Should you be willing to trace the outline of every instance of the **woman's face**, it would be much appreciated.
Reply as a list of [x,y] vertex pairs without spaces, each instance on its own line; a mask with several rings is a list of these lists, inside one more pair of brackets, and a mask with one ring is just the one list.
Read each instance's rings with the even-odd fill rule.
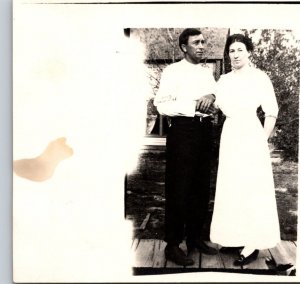
[[249,61],[249,55],[250,55],[246,48],[245,44],[241,42],[235,42],[231,44],[229,48],[229,54],[231,62],[232,67],[235,69],[239,69],[245,66]]

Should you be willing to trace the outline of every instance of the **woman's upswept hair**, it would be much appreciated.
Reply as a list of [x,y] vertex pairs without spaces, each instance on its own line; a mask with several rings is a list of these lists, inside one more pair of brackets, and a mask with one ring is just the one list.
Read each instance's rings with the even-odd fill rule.
[[236,42],[240,42],[245,44],[247,51],[251,52],[254,49],[252,41],[249,37],[242,34],[233,34],[228,37],[225,46],[225,52],[228,56],[229,52],[229,48],[232,43]]

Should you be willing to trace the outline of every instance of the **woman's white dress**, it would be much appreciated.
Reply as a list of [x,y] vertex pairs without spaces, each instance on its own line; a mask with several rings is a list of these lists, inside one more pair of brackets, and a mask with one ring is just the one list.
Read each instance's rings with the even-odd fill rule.
[[268,76],[261,70],[246,66],[240,73],[231,72],[221,77],[218,83],[217,99],[216,103],[226,116],[222,132],[220,146],[219,162],[215,200],[210,237],[212,242],[225,246],[250,246],[258,249],[273,248],[280,240],[280,232],[270,153],[266,135],[257,116],[257,108],[261,105],[266,116],[277,116],[278,107],[272,84]]

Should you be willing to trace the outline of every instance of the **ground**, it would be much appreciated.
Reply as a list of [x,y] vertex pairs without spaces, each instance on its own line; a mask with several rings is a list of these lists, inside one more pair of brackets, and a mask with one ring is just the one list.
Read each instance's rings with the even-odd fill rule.
[[[127,176],[126,187],[125,202],[126,218],[133,221],[134,229],[134,236],[141,238],[163,239],[164,211],[164,182],[165,160],[165,152],[160,149],[143,151],[140,156],[139,163],[135,171]],[[298,165],[294,162],[283,161],[280,159],[273,159],[273,168],[277,202],[282,240],[297,240],[297,206],[298,190],[297,179]],[[217,160],[214,159],[212,168],[211,189],[210,209],[204,232],[204,237],[209,237],[209,226],[213,208],[216,174],[216,168]]]

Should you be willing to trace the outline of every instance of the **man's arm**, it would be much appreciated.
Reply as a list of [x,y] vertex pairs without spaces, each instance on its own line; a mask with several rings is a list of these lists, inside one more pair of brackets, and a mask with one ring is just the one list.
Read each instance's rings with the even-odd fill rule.
[[217,87],[217,84],[211,70],[206,70],[206,74],[203,79],[201,83],[204,88],[207,95],[205,95],[198,99],[196,105],[196,111],[200,111],[202,113],[211,113],[210,108],[212,108],[214,101],[215,103],[216,97],[215,95]]
[[163,115],[172,116],[187,116],[192,117],[195,115],[196,101],[191,100],[185,101],[177,101],[176,92],[176,88],[175,84],[176,80],[174,78],[173,70],[168,69],[168,66],[162,74],[160,82],[160,86],[156,96],[154,100],[154,104],[157,108],[158,112]]
[[195,114],[195,108],[196,102],[194,101],[189,101],[185,102],[173,100],[171,101],[167,101],[159,103],[156,104],[158,112],[163,115],[172,116],[186,116],[193,117]]

